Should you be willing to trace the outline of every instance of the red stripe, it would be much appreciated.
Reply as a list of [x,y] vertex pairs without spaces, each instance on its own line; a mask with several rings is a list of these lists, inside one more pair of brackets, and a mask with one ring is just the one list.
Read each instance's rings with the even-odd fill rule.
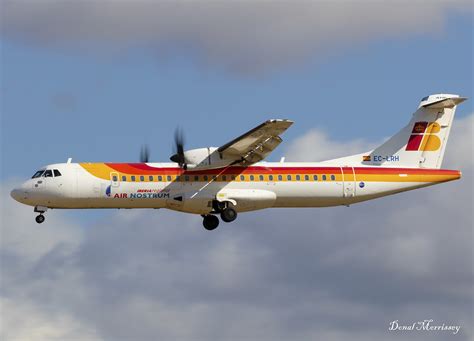
[[[244,167],[230,167],[223,171],[223,169],[195,170],[189,170],[185,172],[179,167],[152,167],[146,164],[134,163],[106,163],[106,165],[121,173],[140,175],[165,174],[179,174],[183,173],[193,175],[241,174],[304,174],[341,174],[341,167],[260,167],[256,166]],[[459,175],[460,171],[455,170],[433,169],[411,168],[397,168],[375,167],[354,167],[355,174],[398,174],[402,173],[414,175]],[[344,174],[352,173],[352,167],[343,167]]]

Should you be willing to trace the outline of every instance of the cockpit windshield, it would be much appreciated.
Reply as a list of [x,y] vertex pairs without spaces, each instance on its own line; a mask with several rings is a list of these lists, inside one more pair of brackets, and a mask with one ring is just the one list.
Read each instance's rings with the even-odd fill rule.
[[45,171],[46,170],[40,170],[36,172],[32,177],[33,178],[37,178],[42,176]]
[[36,172],[32,177],[32,179],[42,177],[58,177],[62,175],[59,170],[55,169],[44,169]]

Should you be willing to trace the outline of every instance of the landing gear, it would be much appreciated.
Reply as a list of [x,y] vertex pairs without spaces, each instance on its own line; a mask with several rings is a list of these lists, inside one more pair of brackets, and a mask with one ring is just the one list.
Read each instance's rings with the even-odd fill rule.
[[215,214],[219,214],[223,222],[229,223],[233,221],[237,218],[237,212],[234,207],[233,203],[228,201],[224,201],[220,202],[221,201],[214,200],[212,203],[212,214],[202,215],[203,219],[203,225],[205,229],[209,230],[213,230],[217,228],[219,224],[219,219]]
[[34,211],[34,212],[39,213],[39,215],[35,217],[35,221],[39,224],[43,223],[45,220],[45,218],[43,214],[44,213],[48,210],[48,207],[39,206],[35,206]]
[[210,231],[215,229],[217,228],[219,224],[219,220],[217,216],[211,215],[206,215],[204,216],[203,217],[203,225],[205,229]]
[[225,222],[229,223],[233,221],[237,218],[237,212],[234,207],[233,203],[229,201],[220,201],[214,200],[212,205],[215,213],[220,213],[221,219]]
[[225,222],[229,223],[233,221],[237,218],[237,213],[235,209],[230,205],[228,205],[228,207],[222,210],[221,213],[221,219]]

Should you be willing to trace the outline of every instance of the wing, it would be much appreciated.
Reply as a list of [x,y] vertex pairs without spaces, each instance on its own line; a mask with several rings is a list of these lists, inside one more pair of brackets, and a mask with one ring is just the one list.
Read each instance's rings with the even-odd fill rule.
[[223,159],[234,159],[236,164],[249,165],[261,161],[277,147],[282,141],[279,135],[286,131],[293,123],[293,121],[281,119],[273,119],[265,122],[254,128],[246,133],[218,148],[218,151]]

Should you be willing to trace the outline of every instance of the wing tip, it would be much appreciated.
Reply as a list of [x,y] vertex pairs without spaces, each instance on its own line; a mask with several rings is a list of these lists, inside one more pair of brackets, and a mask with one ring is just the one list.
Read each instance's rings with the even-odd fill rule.
[[294,123],[294,121],[287,119],[271,119],[266,121],[268,122],[266,123],[277,123],[281,122],[290,124],[290,125]]

